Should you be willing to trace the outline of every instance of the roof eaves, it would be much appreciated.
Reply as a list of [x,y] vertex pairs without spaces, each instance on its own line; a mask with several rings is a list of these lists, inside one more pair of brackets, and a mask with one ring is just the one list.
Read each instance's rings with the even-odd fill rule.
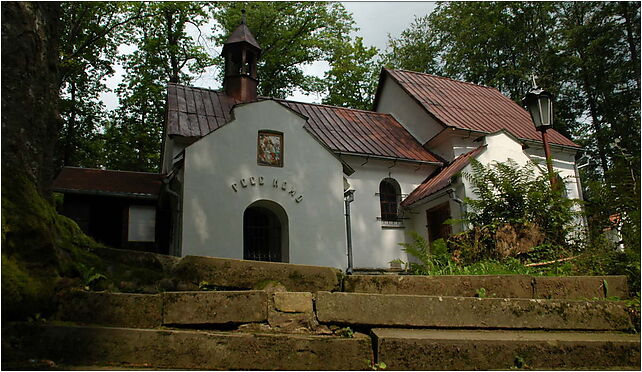
[[337,154],[342,155],[365,157],[377,159],[398,161],[401,162],[406,162],[424,164],[434,165],[441,166],[444,164],[440,162],[429,161],[409,158],[392,157],[373,154],[362,153],[358,153],[342,151],[336,151]]
[[[451,184],[452,176],[447,179],[445,186],[442,187],[418,198],[412,201],[413,193],[418,190],[420,186],[424,184],[428,181],[438,176],[443,172],[447,171],[449,167],[453,166],[459,160],[463,159],[462,163],[458,165],[460,169],[455,172],[456,174],[467,165],[468,165],[471,159],[479,155],[481,151],[488,147],[486,145],[482,145],[471,151],[467,153],[460,155],[456,158],[449,164],[438,170],[432,173],[412,192],[400,203],[404,207],[410,207],[438,192],[446,187]],[[409,203],[408,200],[411,200]]]
[[155,200],[159,198],[158,194],[141,193],[119,192],[99,190],[84,190],[78,189],[58,188],[53,187],[50,191],[66,194],[94,195],[99,196],[107,196],[127,198],[149,200]]

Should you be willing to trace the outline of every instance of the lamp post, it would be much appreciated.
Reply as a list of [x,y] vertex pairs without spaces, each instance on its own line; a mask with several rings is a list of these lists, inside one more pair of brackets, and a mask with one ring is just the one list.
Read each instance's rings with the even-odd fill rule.
[[552,127],[553,115],[553,99],[551,94],[538,87],[534,83],[534,87],[526,95],[523,99],[522,102],[529,112],[536,129],[541,132],[549,177],[552,188],[556,186],[556,179],[553,170],[550,148],[546,131]]

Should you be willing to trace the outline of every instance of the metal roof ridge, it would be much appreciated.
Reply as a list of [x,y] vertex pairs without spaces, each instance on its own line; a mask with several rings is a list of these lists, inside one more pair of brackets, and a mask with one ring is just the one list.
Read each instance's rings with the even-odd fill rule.
[[481,84],[478,84],[466,81],[454,79],[449,77],[426,73],[408,70],[402,69],[393,69],[383,68],[390,71],[396,71],[404,73],[410,73],[420,75],[433,77],[446,80],[452,81],[457,83],[461,83],[470,85],[499,91],[498,89],[494,87]]
[[225,91],[221,89],[217,90],[216,90],[212,88],[199,87],[185,84],[172,82],[166,82],[167,86],[171,85],[184,87],[185,88],[195,89],[208,91],[216,93],[220,93]]
[[320,103],[316,103],[297,101],[280,98],[272,97],[263,97],[261,98],[274,100],[278,101],[282,101],[291,103],[300,104],[319,106],[337,109],[349,110],[351,111],[362,112],[370,114],[374,114],[386,116],[391,116],[391,114],[374,111],[347,107],[337,106]]

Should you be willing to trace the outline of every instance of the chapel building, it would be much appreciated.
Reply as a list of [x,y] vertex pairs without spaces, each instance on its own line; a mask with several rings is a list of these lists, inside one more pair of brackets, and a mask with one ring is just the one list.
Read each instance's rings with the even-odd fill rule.
[[[352,268],[389,268],[394,260],[410,261],[398,243],[411,242],[411,232],[417,232],[431,242],[468,228],[463,224],[443,224],[447,220],[460,218],[465,211],[464,198],[475,198],[471,185],[460,173],[470,171],[470,160],[474,158],[484,164],[511,159],[522,165],[531,160],[545,167],[544,147],[527,111],[495,89],[423,73],[385,69],[381,72],[373,110],[368,111],[258,96],[257,64],[262,49],[243,22],[224,43],[225,73],[223,89],[219,91],[169,83],[167,87],[167,111],[160,174],[64,168],[54,184],[54,191],[66,193],[64,213],[75,219],[91,236],[109,237],[101,216],[111,207],[112,240],[106,242],[120,248],[143,249],[179,256],[194,255]],[[561,175],[568,198],[582,199],[575,157],[580,147],[553,129],[548,131],[554,169]]]

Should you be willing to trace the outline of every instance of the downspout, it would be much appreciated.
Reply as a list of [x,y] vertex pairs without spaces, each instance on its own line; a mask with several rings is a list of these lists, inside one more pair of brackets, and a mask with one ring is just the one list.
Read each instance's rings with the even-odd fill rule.
[[353,272],[353,264],[352,247],[351,230],[350,207],[350,203],[354,201],[354,194],[355,190],[348,190],[344,192],[345,212],[346,223],[347,243],[348,269],[347,267],[346,273],[350,276]]
[[180,231],[178,225],[181,219],[182,203],[182,199],[180,195],[176,192],[170,188],[170,181],[176,177],[176,174],[173,170],[168,177],[162,180],[165,186],[165,192],[172,196],[176,198],[176,209],[173,213],[173,220],[171,242],[172,247],[172,252],[170,252],[170,255],[180,257],[180,238],[177,236]]
[[463,219],[466,213],[466,209],[464,201],[463,201],[456,196],[454,188],[450,188],[447,192],[451,200],[452,200],[458,204],[460,209],[461,230],[460,232],[466,231],[466,227],[465,222]]

